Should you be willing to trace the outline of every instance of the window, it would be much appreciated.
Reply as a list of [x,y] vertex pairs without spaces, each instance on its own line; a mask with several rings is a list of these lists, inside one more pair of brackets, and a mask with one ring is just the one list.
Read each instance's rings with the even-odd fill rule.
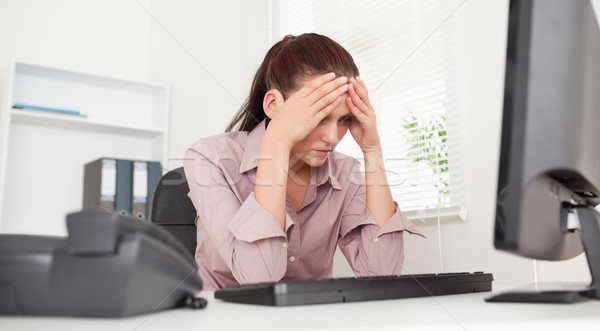
[[[281,0],[270,2],[269,34],[271,45],[287,34],[297,35],[307,32],[314,32],[326,35],[337,41],[351,53],[370,92],[370,98],[376,112],[390,188],[394,198],[409,218],[418,219],[445,217],[459,217],[464,219],[462,173],[460,161],[460,125],[457,98],[457,82],[455,78],[456,59],[453,40],[454,30],[452,15],[464,1],[430,0],[386,0],[365,2],[356,0],[300,1]],[[336,149],[361,160],[362,154],[348,133]]]

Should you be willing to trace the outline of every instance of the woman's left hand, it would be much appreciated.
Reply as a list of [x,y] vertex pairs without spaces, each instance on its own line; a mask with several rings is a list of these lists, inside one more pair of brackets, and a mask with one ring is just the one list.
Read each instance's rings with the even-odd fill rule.
[[358,144],[364,154],[381,150],[380,142],[376,126],[376,115],[368,97],[368,92],[364,82],[357,76],[349,78],[349,88],[348,90],[349,96],[346,100],[346,104],[352,113],[355,120],[350,123],[349,129],[354,139]]

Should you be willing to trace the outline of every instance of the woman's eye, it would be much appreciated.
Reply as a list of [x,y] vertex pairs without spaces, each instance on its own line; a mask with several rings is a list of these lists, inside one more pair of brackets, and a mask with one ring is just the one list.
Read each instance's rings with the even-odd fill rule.
[[351,122],[351,118],[343,118],[338,121],[342,124],[349,124]]

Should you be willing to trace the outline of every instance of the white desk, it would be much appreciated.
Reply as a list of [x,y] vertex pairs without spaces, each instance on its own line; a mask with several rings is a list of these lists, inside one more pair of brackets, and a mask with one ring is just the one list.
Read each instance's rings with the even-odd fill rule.
[[[181,309],[159,312],[153,314],[119,319],[44,317],[0,317],[0,330],[80,330],[84,331],[151,330],[171,331],[190,330],[350,330],[354,329],[375,330],[521,330],[600,330],[600,301],[590,301],[567,305],[549,304],[521,304],[487,303],[483,300],[492,293],[484,293],[366,302],[287,307],[273,307],[228,303],[213,299],[213,292],[204,292],[203,296],[209,301],[207,307],[202,310]],[[508,289],[502,285],[501,290]]]

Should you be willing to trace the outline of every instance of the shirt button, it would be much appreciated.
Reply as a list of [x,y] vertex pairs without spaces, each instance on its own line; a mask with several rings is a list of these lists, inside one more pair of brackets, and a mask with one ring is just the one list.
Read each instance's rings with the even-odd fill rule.
[[376,237],[377,238],[373,238],[373,242],[378,242],[378,238]]
[[295,261],[295,257],[293,256],[292,256],[289,258],[290,262],[294,262]]
[[287,248],[288,246],[287,242],[284,242],[282,245],[282,247]]

